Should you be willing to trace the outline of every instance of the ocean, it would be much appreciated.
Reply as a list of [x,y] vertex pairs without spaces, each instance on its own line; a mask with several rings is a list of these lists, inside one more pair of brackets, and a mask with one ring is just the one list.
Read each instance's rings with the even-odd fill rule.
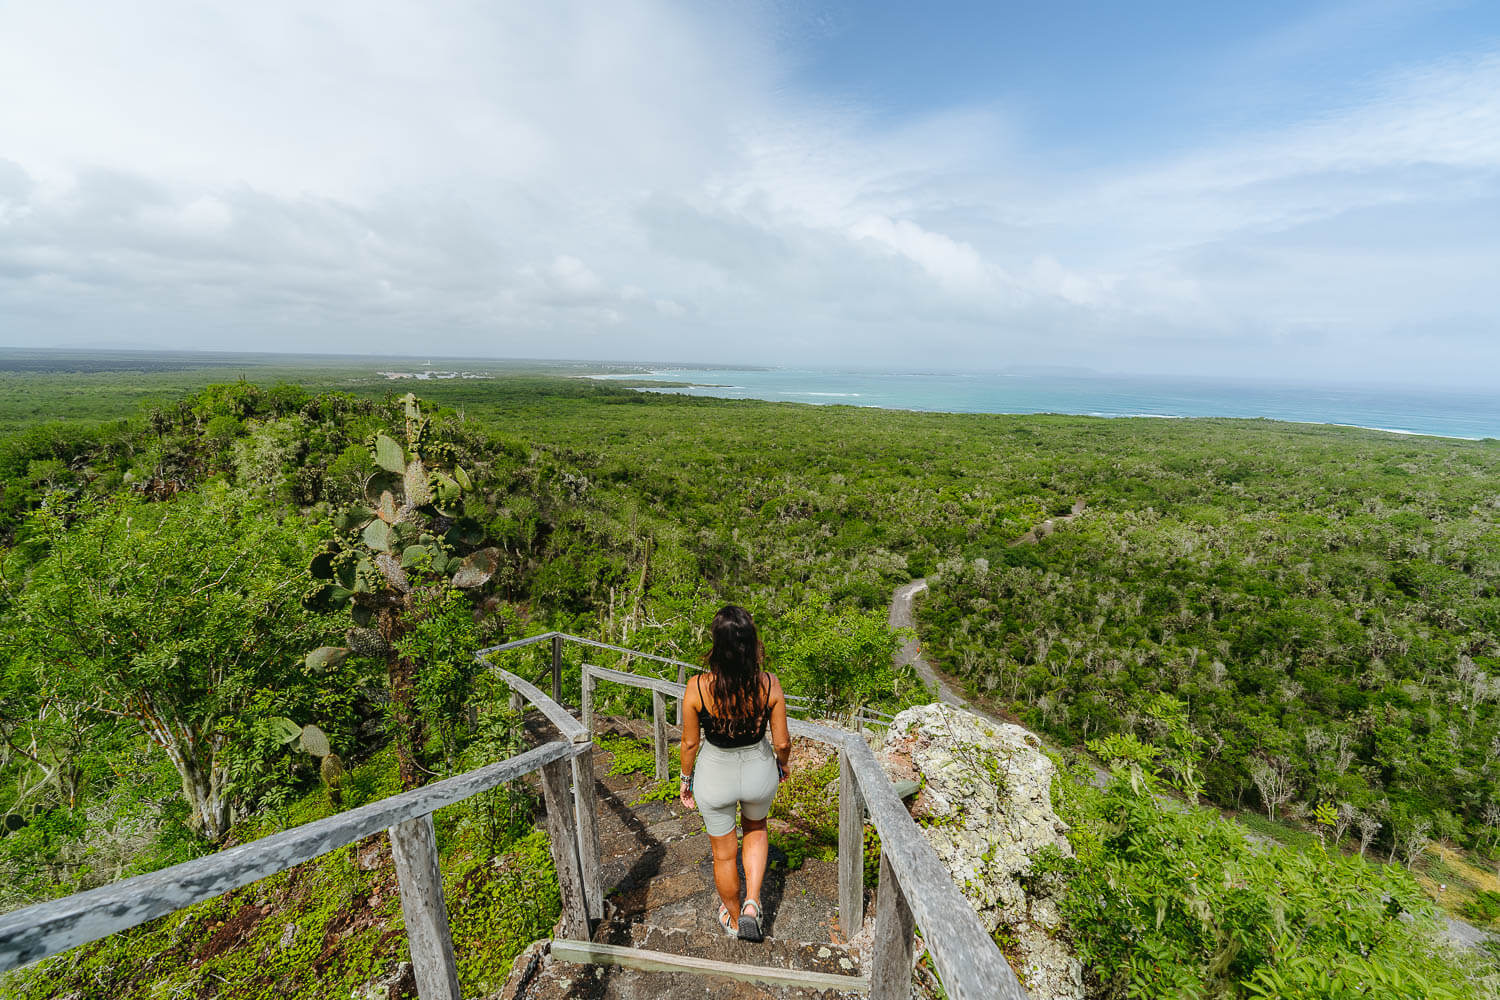
[[603,379],[678,382],[680,386],[648,388],[640,391],[942,412],[1053,413],[1110,417],[1231,417],[1356,426],[1395,433],[1474,439],[1500,438],[1500,404],[1494,395],[1473,390],[1424,389],[1411,387],[1292,384],[1219,379],[1089,375],[961,374],[913,372],[878,373],[786,368],[722,369],[663,367],[634,373],[591,376]]

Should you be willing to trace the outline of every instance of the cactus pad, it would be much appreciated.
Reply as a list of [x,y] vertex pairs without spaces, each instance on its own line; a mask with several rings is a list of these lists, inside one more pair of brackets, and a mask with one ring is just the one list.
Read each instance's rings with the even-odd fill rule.
[[347,534],[359,531],[375,516],[375,512],[368,507],[361,504],[355,504],[333,517],[332,524],[336,531]]
[[402,594],[410,593],[411,587],[408,579],[398,560],[392,555],[388,553],[382,553],[376,556],[376,564],[386,584],[392,589]]
[[331,789],[335,789],[339,787],[345,775],[345,771],[341,759],[337,754],[330,752],[323,756],[320,766],[320,775],[324,784]]
[[303,750],[317,757],[325,757],[332,753],[328,737],[320,728],[314,725],[303,726],[300,733],[300,745]]
[[364,543],[372,549],[378,552],[390,552],[392,545],[392,530],[390,525],[382,520],[375,520],[365,527],[362,537]]
[[428,472],[420,458],[416,458],[405,467],[403,483],[407,504],[412,507],[423,507],[432,501],[432,490],[429,484]]
[[329,581],[334,580],[334,560],[338,553],[338,547],[332,543],[326,543],[312,558],[309,565],[309,573],[315,579]]
[[452,586],[462,589],[475,588],[481,586],[489,580],[498,569],[501,552],[498,548],[490,547],[471,554],[462,561],[452,580]]
[[369,628],[352,628],[346,631],[346,641],[353,654],[364,656],[378,656],[385,655],[390,649],[389,645],[376,629]]
[[386,471],[398,475],[404,473],[406,465],[405,456],[403,450],[399,444],[385,434],[376,434],[372,450],[372,456],[377,465]]
[[394,495],[389,491],[383,491],[376,509],[376,513],[380,519],[389,524],[394,524],[398,517],[398,511]]
[[307,655],[304,662],[307,669],[317,672],[321,672],[337,668],[348,657],[350,650],[344,647],[323,646],[316,649]]
[[477,544],[484,539],[484,529],[477,521],[471,518],[464,517],[456,521],[448,531],[446,535],[446,541],[451,545],[471,546]]

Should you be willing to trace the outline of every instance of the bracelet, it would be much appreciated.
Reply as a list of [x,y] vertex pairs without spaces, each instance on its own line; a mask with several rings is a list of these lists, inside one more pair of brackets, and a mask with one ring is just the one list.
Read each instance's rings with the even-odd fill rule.
[[688,791],[691,791],[693,783],[693,775],[689,774],[685,775],[680,775],[680,782],[682,787]]

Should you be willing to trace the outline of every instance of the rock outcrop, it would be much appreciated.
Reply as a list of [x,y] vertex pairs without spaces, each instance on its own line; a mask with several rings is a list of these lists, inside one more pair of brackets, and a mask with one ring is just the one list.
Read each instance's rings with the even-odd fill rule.
[[923,783],[911,808],[932,846],[991,933],[996,932],[1013,967],[1034,1000],[1082,1000],[1081,964],[1068,944],[1056,898],[1057,886],[1022,885],[1033,858],[1047,846],[1071,856],[1065,825],[1052,810],[1050,792],[1054,768],[1035,735],[1016,725],[995,724],[963,709],[945,704],[932,704],[904,710],[893,721],[879,756],[893,782],[913,778]]

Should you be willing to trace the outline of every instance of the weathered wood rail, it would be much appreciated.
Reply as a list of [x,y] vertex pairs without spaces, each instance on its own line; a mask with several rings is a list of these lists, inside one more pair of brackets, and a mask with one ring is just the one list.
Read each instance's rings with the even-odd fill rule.
[[[690,664],[561,633],[551,632],[478,651],[476,658],[548,719],[563,737],[502,761],[177,866],[0,915],[0,973],[19,967],[215,897],[386,830],[390,837],[417,989],[422,1000],[461,1000],[432,817],[435,811],[539,770],[562,907],[561,935],[576,943],[586,942],[603,909],[591,736],[593,692],[600,680],[651,690],[657,778],[667,777],[666,698],[677,701],[677,722]],[[1026,992],[913,821],[862,735],[792,718],[791,733],[838,748],[840,767],[839,870],[840,925],[850,935],[863,924],[863,831],[866,812],[882,840],[870,995],[877,1000],[904,1000],[909,994],[915,929],[920,927],[948,995],[956,1000],[1024,1000]],[[564,641],[677,667],[677,681],[580,663],[582,722],[561,705]],[[495,654],[550,642],[552,694],[491,662]],[[877,714],[855,720],[879,725],[890,717]]]
[[[920,926],[947,994],[956,1000],[1020,1000],[1027,996],[1016,976],[908,812],[896,790],[861,735],[789,717],[790,733],[838,748],[840,771],[839,857],[839,927],[847,935],[857,934],[863,923],[864,818],[867,811],[883,845],[875,911],[874,965],[871,976],[871,997],[877,1000],[906,1000],[910,993],[915,927]],[[682,698],[686,685],[583,663],[580,668],[583,725],[592,732],[593,698],[600,680],[651,690],[653,695],[653,746],[658,781],[667,779],[664,697]]]
[[[567,786],[567,761],[591,749],[590,744],[555,741],[478,769],[198,859],[59,899],[19,909],[0,916],[0,971],[5,971],[135,926],[290,868],[384,830],[391,834],[404,915],[410,936],[413,965],[422,998],[458,998],[457,978],[432,826],[432,812],[540,769],[548,816],[560,815],[570,828],[572,810],[556,790]],[[552,852],[564,898],[580,891],[574,839],[553,837]]]

